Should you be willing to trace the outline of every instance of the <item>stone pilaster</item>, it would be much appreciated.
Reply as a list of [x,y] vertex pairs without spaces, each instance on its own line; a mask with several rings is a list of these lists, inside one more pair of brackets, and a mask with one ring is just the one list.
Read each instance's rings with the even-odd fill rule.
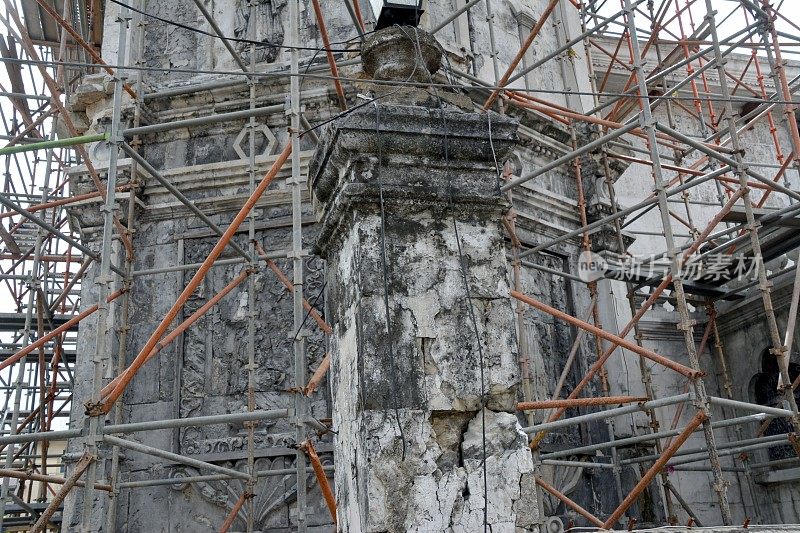
[[[537,521],[532,459],[514,413],[519,379],[516,342],[500,216],[507,207],[501,199],[494,159],[501,165],[514,143],[517,124],[504,116],[377,102],[335,121],[324,135],[310,172],[323,226],[318,245],[327,262],[330,317],[334,331],[331,342],[337,504],[341,531],[482,531],[488,492],[487,518],[494,531],[528,530]],[[471,300],[467,298],[453,219],[456,223]],[[471,303],[480,339],[481,357],[469,308]],[[484,448],[487,479],[484,487]]]

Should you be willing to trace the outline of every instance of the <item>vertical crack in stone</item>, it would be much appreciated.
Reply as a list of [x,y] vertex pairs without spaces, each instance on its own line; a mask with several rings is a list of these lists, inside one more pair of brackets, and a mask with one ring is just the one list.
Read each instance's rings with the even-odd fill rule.
[[[502,229],[499,220],[504,207],[490,163],[495,156],[485,141],[488,134],[486,116],[449,107],[431,109],[399,104],[391,99],[380,102],[381,129],[375,132],[375,108],[357,110],[333,123],[322,141],[310,171],[322,218],[319,246],[329,261],[329,286],[336,297],[332,319],[334,330],[331,373],[335,388],[334,419],[336,426],[337,491],[342,495],[355,477],[353,463],[339,460],[347,453],[362,469],[361,493],[339,501],[340,528],[367,531],[481,531],[487,509],[490,530],[503,531],[532,527],[523,491],[534,464],[514,413],[519,379],[516,341]],[[492,117],[493,147],[500,161],[509,153],[517,128],[512,118]],[[407,440],[405,459],[398,445],[396,414]],[[442,153],[443,123],[451,133],[448,158]],[[455,218],[462,241],[462,256],[451,219]],[[359,316],[357,328],[342,321],[346,316]],[[417,98],[412,89],[402,96],[406,103]],[[466,271],[470,299],[466,298],[462,268]],[[471,305],[477,321],[477,336],[470,318]],[[484,464],[483,418],[487,435]],[[484,492],[484,465],[488,492]]]

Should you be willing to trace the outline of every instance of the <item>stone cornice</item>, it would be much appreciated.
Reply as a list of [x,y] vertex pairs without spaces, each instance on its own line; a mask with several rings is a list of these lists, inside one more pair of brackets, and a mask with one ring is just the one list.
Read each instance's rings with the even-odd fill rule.
[[[733,302],[727,302],[719,305],[717,322],[721,335],[726,335],[765,321],[764,309],[759,288],[755,287],[747,291],[744,299]],[[794,273],[789,272],[772,280],[773,285],[771,291],[772,303],[776,314],[786,313],[790,304]]]
[[517,124],[514,120],[491,113],[493,142],[489,142],[489,123],[485,114],[470,113],[452,108],[442,109],[385,103],[359,110],[332,123],[316,153],[309,174],[315,196],[323,210],[321,214],[323,227],[318,241],[323,249],[337,233],[355,205],[377,205],[384,200],[415,210],[428,206],[443,209],[494,211],[499,215],[504,208],[498,180],[492,179],[496,171],[493,161],[504,162],[514,144]]
[[[516,224],[520,233],[528,233],[536,238],[537,244],[558,237],[579,227],[580,220],[576,201],[545,189],[539,186],[527,184],[514,190],[514,204],[517,217]],[[580,243],[580,235],[566,242],[576,246]]]
[[[661,308],[656,308],[648,312],[639,322],[639,329],[642,340],[651,341],[684,342],[684,335],[682,330],[678,328],[679,316],[677,310],[671,311]],[[694,327],[693,332],[696,344],[702,340],[704,327],[700,325]],[[690,319],[702,324],[706,317],[704,312],[694,312],[690,314]]]
[[[235,160],[162,170],[161,175],[193,201],[195,205],[206,213],[213,214],[236,211],[240,209],[248,195],[249,173],[249,160]],[[144,185],[138,197],[141,208],[139,219],[143,222],[191,217],[191,212],[164,187],[142,170],[137,167],[137,180]],[[286,205],[291,201],[291,192],[285,182],[291,175],[291,168],[286,164],[278,173],[271,186],[259,200],[255,207]],[[255,157],[255,169],[258,182],[278,157],[278,155]],[[86,166],[72,167],[68,172],[72,181],[86,179]],[[306,176],[313,151],[302,151],[301,156],[301,174]],[[100,202],[98,198],[72,204],[69,209],[76,210],[91,205],[96,207]],[[118,161],[119,171],[126,174],[130,172],[132,160],[125,158]],[[96,163],[97,170],[102,176],[107,170],[107,164]],[[303,192],[303,201],[310,201],[310,192],[307,187]],[[92,227],[83,227],[83,231],[91,235]],[[127,198],[127,193],[118,193],[119,199]]]

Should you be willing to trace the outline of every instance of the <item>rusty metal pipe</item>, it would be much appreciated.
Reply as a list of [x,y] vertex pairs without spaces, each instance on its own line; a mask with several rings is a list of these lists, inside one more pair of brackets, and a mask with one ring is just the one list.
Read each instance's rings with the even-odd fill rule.
[[628,350],[692,379],[702,376],[704,372],[696,370],[671,360],[621,337],[617,336],[536,300],[517,291],[511,291],[512,297],[554,317],[569,323]]
[[185,288],[129,367],[130,369],[107,397],[102,400],[102,409],[92,411],[96,415],[108,412],[146,360],[150,352],[156,345],[178,313],[203,280],[213,264],[219,257],[244,220],[287,160],[292,151],[292,143],[287,143],[285,147],[272,166],[250,196],[224,233]]
[[78,483],[78,479],[82,476],[85,471],[96,458],[87,452],[86,452],[77,463],[74,470],[66,480],[48,506],[30,530],[31,533],[38,533],[46,530],[47,524],[64,500],[72,488]]
[[303,391],[306,396],[310,396],[318,387],[324,377],[329,370],[331,362],[330,354],[328,351],[317,369],[313,374]]
[[[159,341],[144,361],[145,363],[151,359],[165,347],[168,345],[204,315],[210,309],[215,306],[218,302],[246,279],[253,272],[247,268],[236,278],[216,294],[171,332]],[[102,397],[109,394],[116,386],[128,370],[126,370],[103,388],[100,393]]]
[[311,441],[306,440],[300,446],[309,458],[317,480],[332,518],[335,526],[337,523],[337,508],[334,496],[329,483],[322,464]]
[[312,0],[313,7],[328,61],[330,67],[331,73],[342,111],[347,111],[347,105],[345,96],[339,76],[338,69],[334,56],[331,50],[330,42],[326,26],[320,5],[318,0]]
[[613,405],[645,402],[649,399],[645,397],[620,396],[609,396],[605,397],[564,399],[524,402],[517,403],[517,410],[536,410],[562,407],[566,408],[607,405]]
[[[39,474],[20,470],[6,469],[0,469],[0,477],[8,477],[25,480],[44,482],[52,484],[65,484],[68,480],[64,478],[56,476]],[[95,484],[94,487],[99,490],[110,492],[114,491],[111,486],[106,484]],[[75,486],[80,487],[84,486],[84,482],[78,481]]]
[[[45,65],[40,63],[37,67],[45,84],[52,95],[51,103],[57,108],[60,117],[69,132],[70,136],[75,137],[79,135],[74,123],[64,105],[58,97],[62,92],[58,84],[50,75]],[[9,0],[2,0],[8,13],[16,26],[21,38],[21,45],[33,61],[40,62],[41,58],[34,45],[27,30],[14,6]],[[76,145],[75,149],[78,151],[97,190],[102,193],[103,202],[106,200],[106,194],[97,171],[86,149],[81,145]],[[114,223],[120,239],[123,243],[129,258],[133,256],[133,247],[129,236],[128,229],[123,226],[116,215],[113,215]]]
[[[16,353],[0,363],[0,371],[15,363],[31,352],[46,344],[46,343],[63,332],[68,330],[85,318],[97,311],[99,305],[95,304],[78,315],[74,317],[48,334],[40,338],[35,342],[23,348]],[[117,291],[109,296],[105,301],[109,303],[121,295],[126,290],[122,289]]]
[[537,476],[536,479],[536,483],[543,489],[563,502],[569,507],[598,527],[603,528],[603,522],[571,499],[543,480],[542,478]]
[[501,89],[507,82],[542,28],[558,4],[560,0],[551,0],[541,14],[535,25],[518,52],[497,84],[498,87],[494,89],[483,106],[484,111],[488,110],[493,104],[497,98]]
[[[101,67],[111,76],[116,77],[117,73],[109,67],[93,47],[83,39],[79,32],[74,29],[71,24],[60,16],[55,9],[44,0],[36,0],[40,7],[52,17],[90,56]],[[124,83],[123,88],[132,98],[137,99],[137,94],[128,83]]]
[[700,410],[686,427],[662,454],[656,462],[651,467],[628,495],[601,527],[609,530],[620,519],[654,478],[690,436],[708,417]]
[[[700,345],[697,352],[698,356],[698,359],[702,357],[715,321],[715,316],[711,314],[708,323],[706,326]],[[685,402],[678,405],[678,406],[670,426],[671,431],[672,430],[676,429],[685,406]],[[684,388],[684,393],[689,391],[690,383],[686,381]],[[672,440],[672,437],[667,439],[666,444],[668,447]]]
[[[360,28],[362,36],[366,30],[359,2],[359,0],[352,0],[352,6],[354,14]],[[344,0],[346,4],[351,0]]]
[[[684,253],[681,261],[688,259],[702,244],[724,217],[733,207],[735,203],[744,193],[744,189],[739,189],[726,203]],[[625,337],[633,328],[673,280],[671,273],[654,289],[652,293],[620,333],[620,337]],[[568,397],[569,399],[576,398],[586,386],[590,383],[594,376],[617,349],[617,345],[611,345],[590,368]],[[536,448],[547,433],[541,432],[532,439],[530,446]],[[562,408],[555,411],[546,421],[550,422],[556,420],[567,411]]]
[[[272,259],[269,259],[268,255],[259,242],[253,242],[260,257],[263,257],[267,265],[290,293],[294,293],[294,285]],[[319,314],[306,298],[303,298],[303,306],[309,314],[316,322],[326,335],[332,334],[332,328]]]
[[235,520],[243,505],[245,501],[254,495],[246,491],[240,496],[240,497],[226,518],[224,522],[219,531],[219,533],[227,533],[227,532]]
[[[31,213],[44,209],[47,209],[91,199],[101,197],[101,192],[95,192],[72,196],[49,202],[34,205],[26,207],[26,210]],[[16,216],[18,213],[11,211],[0,213],[0,219]],[[122,192],[135,186],[131,184],[126,184],[116,188],[116,192]]]

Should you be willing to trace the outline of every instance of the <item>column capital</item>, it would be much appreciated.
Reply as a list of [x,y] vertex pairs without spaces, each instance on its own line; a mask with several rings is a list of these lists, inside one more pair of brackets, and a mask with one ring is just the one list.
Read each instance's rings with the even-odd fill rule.
[[451,107],[431,108],[376,102],[337,120],[329,128],[311,163],[309,175],[323,225],[319,241],[322,249],[342,221],[342,217],[357,206],[378,208],[382,184],[384,201],[393,205],[392,210],[428,207],[484,212],[493,217],[508,208],[501,193],[497,167],[501,168],[516,142],[517,121],[495,113],[468,113]]

